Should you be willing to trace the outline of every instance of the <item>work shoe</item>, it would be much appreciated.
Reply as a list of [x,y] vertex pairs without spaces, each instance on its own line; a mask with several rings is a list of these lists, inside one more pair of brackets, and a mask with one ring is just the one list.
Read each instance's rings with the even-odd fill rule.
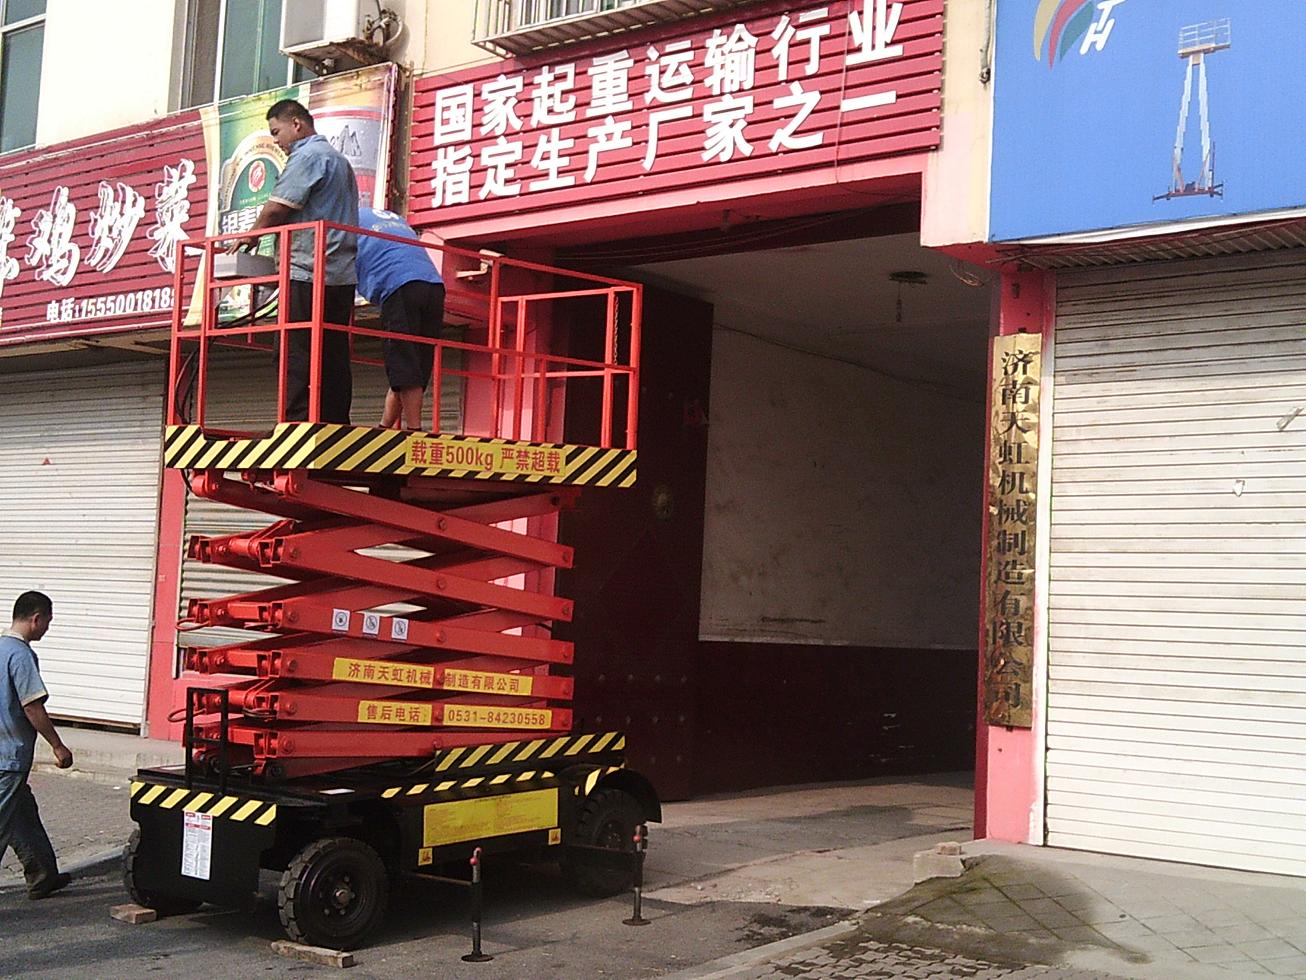
[[30,900],[38,900],[46,898],[63,889],[71,882],[71,875],[67,873],[61,873],[29,889],[28,896]]

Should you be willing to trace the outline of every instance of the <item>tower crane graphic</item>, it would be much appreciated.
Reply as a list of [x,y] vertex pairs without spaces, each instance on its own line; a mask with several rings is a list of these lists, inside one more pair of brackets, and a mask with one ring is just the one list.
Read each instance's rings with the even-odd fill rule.
[[[1179,33],[1178,56],[1186,62],[1184,85],[1173,152],[1171,184],[1167,191],[1154,197],[1153,201],[1195,196],[1223,197],[1224,184],[1215,182],[1214,144],[1211,137],[1206,62],[1208,55],[1231,48],[1230,18],[1224,18],[1182,27]],[[1184,146],[1190,120],[1194,75],[1196,75],[1202,149],[1200,169],[1192,180],[1186,179],[1183,172]]]

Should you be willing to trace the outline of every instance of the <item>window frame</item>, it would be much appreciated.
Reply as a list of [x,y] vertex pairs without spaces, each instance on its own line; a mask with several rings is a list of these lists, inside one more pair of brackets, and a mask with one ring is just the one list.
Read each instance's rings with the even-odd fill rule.
[[[196,62],[196,46],[204,41],[195,28],[201,20],[200,9],[205,0],[185,0],[185,20],[181,32],[183,75],[178,96],[179,108],[194,108],[201,105],[216,104],[222,101],[223,64],[229,0],[213,0],[217,5],[216,36],[213,40],[214,50],[213,76],[211,88],[206,92],[200,92],[187,85],[186,78],[193,70]],[[286,72],[284,81],[279,81],[276,87],[287,87],[298,83],[304,79],[296,77],[299,67],[293,58],[283,55],[286,62]],[[258,93],[251,92],[228,98],[239,98]],[[285,3],[294,0],[282,0],[283,9]]]
[[[40,13],[9,24],[4,24],[4,17],[9,0],[0,0],[0,77],[2,77],[5,54],[10,35],[39,26],[41,30],[41,67],[44,68],[44,29],[48,11],[48,2]],[[36,83],[36,119],[33,126],[32,138],[30,142],[0,152],[10,153],[28,149],[36,145],[40,105],[41,81],[39,71]],[[0,130],[4,120],[0,117]]]

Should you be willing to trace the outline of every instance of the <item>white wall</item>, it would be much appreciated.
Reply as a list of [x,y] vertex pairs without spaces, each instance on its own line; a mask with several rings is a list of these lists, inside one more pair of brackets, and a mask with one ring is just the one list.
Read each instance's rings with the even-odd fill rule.
[[[934,386],[892,380],[861,367],[787,349],[738,332],[719,329],[714,333],[701,635],[704,639],[972,649],[977,629],[982,493],[983,404],[978,397],[947,395]],[[897,363],[895,375],[912,375],[910,362]]]
[[[992,129],[992,83],[981,82],[986,41],[991,41],[990,5],[980,0],[969,0],[963,3],[948,3],[945,7],[942,142],[938,151],[931,153],[923,178],[921,232],[921,244],[930,247],[981,242],[987,240],[989,204],[989,171]],[[991,45],[987,57],[992,64]]]
[[179,0],[48,0],[37,129],[37,145],[60,142],[143,122],[169,112],[176,44],[175,39]]

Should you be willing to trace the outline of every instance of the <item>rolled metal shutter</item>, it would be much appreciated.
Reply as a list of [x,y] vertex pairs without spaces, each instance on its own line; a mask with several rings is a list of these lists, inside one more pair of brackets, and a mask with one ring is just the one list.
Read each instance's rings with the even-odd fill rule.
[[36,647],[50,696],[49,710],[59,717],[138,727],[144,712],[157,539],[163,396],[167,374],[158,360],[146,364],[124,363],[92,368],[0,375],[0,603],[6,624],[14,597],[29,588],[49,593],[56,607],[53,627]]
[[1076,272],[1059,276],[1054,351],[1046,794],[1047,842],[1052,845],[1269,872],[1306,875],[1306,253],[1292,252]]

